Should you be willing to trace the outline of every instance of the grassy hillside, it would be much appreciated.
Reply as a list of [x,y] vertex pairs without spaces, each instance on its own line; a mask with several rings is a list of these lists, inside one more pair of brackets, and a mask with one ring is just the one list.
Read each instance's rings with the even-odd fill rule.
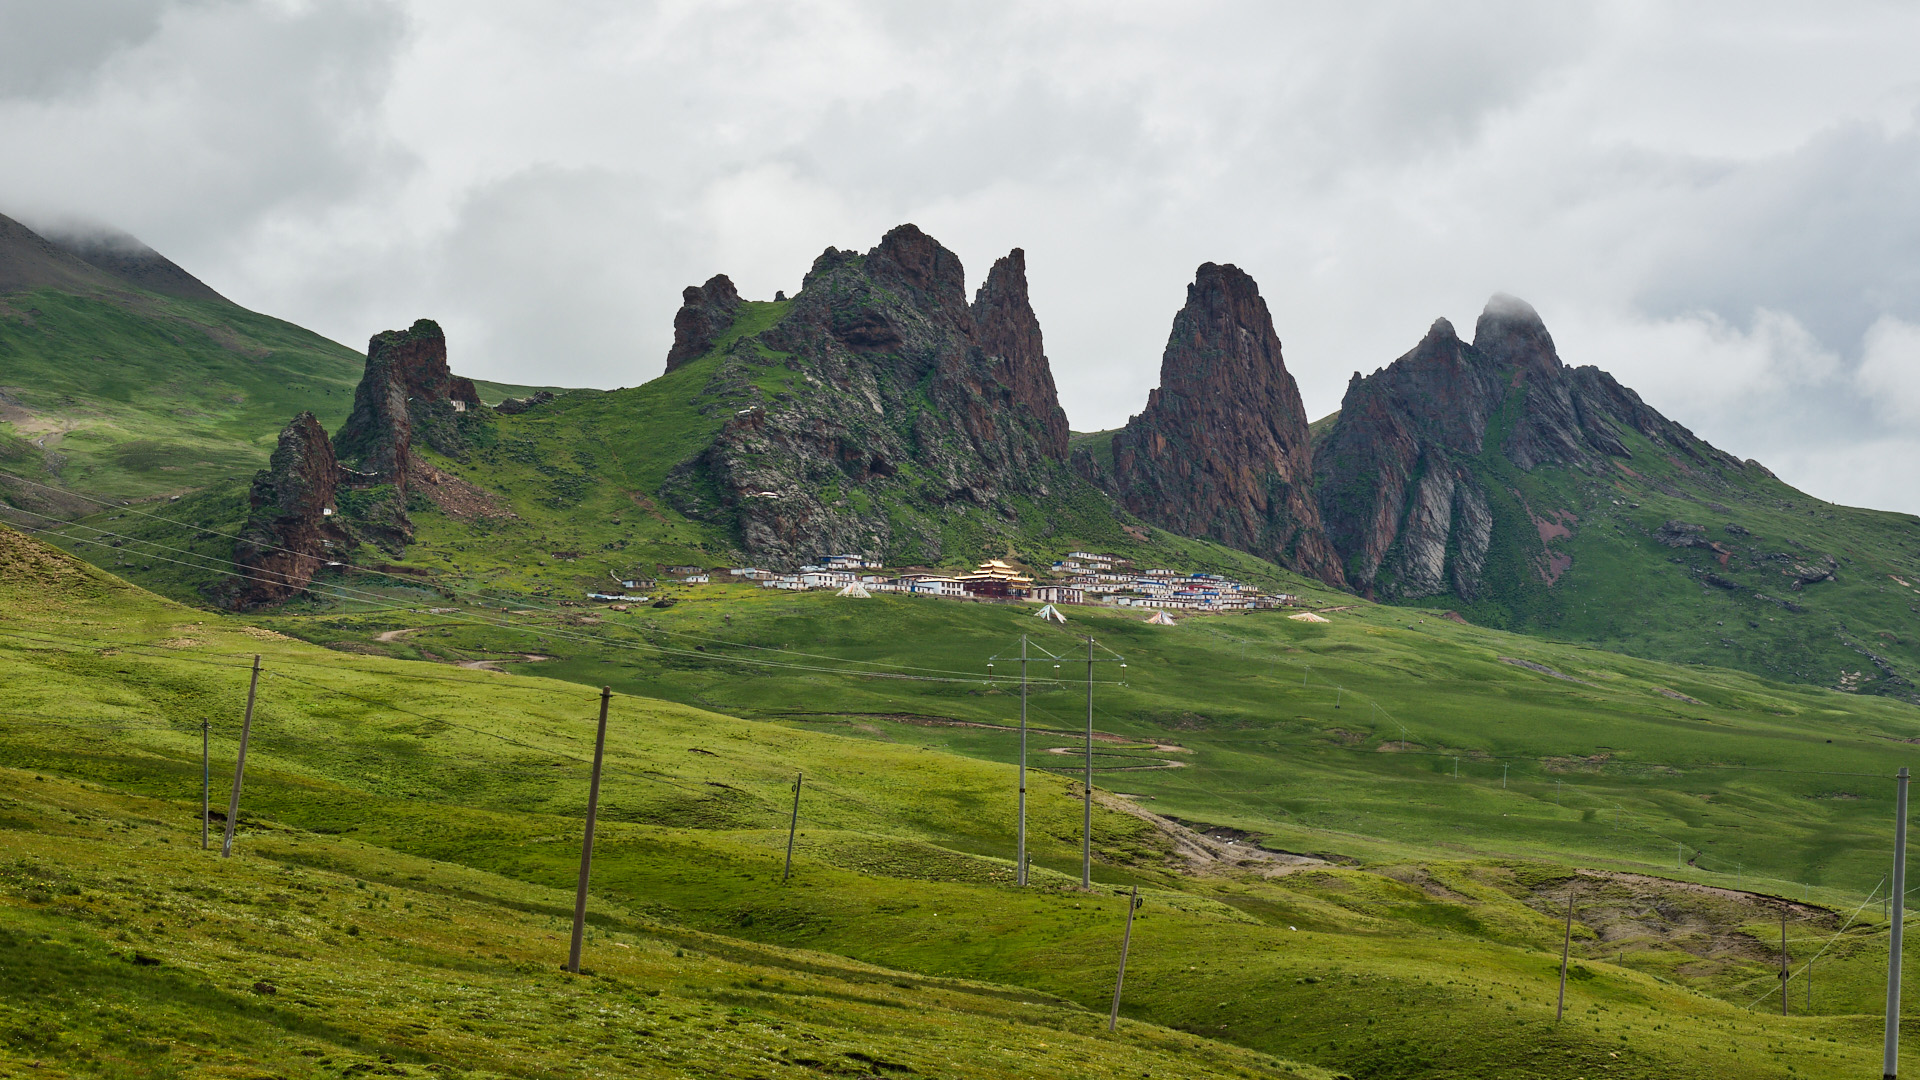
[[[1460,610],[1477,622],[1676,661],[1742,668],[1767,677],[1914,699],[1920,672],[1920,638],[1913,632],[1920,603],[1920,520],[1908,515],[1837,506],[1806,496],[1757,469],[1712,473],[1692,467],[1628,432],[1633,457],[1600,476],[1548,466],[1523,474],[1493,449],[1482,456],[1497,525],[1488,559],[1487,590]],[[1705,527],[1697,546],[1674,548],[1658,537],[1669,520]],[[1834,579],[1796,584],[1806,571],[1832,568]]]
[[[259,626],[174,606],[0,532],[0,599],[14,615],[0,639],[1,736],[7,768],[0,897],[12,945],[0,958],[10,1068],[35,1059],[83,1075],[244,1068],[307,1076],[382,1068],[507,1075],[621,1064],[666,1075],[884,1074],[890,1061],[924,1075],[1195,1075],[1536,1076],[1545,1062],[1589,1076],[1843,1076],[1871,1067],[1878,1047],[1872,1008],[1881,921],[1865,893],[1833,885],[1787,907],[1796,962],[1825,943],[1811,1015],[1784,1019],[1743,1008],[1766,989],[1780,904],[1745,893],[1620,872],[1621,860],[1471,854],[1504,819],[1489,814],[1465,827],[1438,807],[1424,837],[1300,824],[1288,838],[1336,859],[1302,862],[1195,836],[1103,797],[1094,825],[1099,879],[1144,887],[1119,1035],[1102,1033],[1124,901],[1070,887],[1079,811],[1068,778],[1030,774],[1040,866],[1028,890],[1011,885],[1011,767],[938,748],[953,728],[895,727],[869,715],[837,734],[623,695],[613,703],[586,979],[559,976],[596,693],[586,686],[316,649]],[[224,865],[196,849],[200,721],[212,722],[216,775],[231,761],[249,654],[265,656],[236,861]],[[1158,638],[1128,641],[1128,681],[1187,663],[1209,633],[1191,623]],[[1552,1023],[1560,910],[1570,887],[1579,905],[1569,1020]],[[1289,644],[1333,666],[1386,627],[1335,624]],[[1750,788],[1713,812],[1755,828],[1792,796],[1754,772]],[[768,633],[816,597],[755,597],[728,612]],[[792,770],[806,772],[794,881],[779,881]],[[1544,708],[1550,698],[1520,680],[1487,687],[1481,704]],[[832,704],[841,676],[799,675],[784,704]],[[1246,782],[1213,769],[1222,754],[1183,729],[1200,783]],[[1428,773],[1398,787],[1402,802],[1437,803],[1440,780]],[[1897,725],[1899,704],[1873,700],[1852,726]],[[1776,720],[1778,741],[1826,730],[1805,716]],[[1465,637],[1444,660],[1477,682]],[[1740,686],[1744,676],[1711,676],[1685,691]],[[541,1061],[561,1040],[596,1052]],[[947,604],[985,619],[1010,609]],[[1631,735],[1602,709],[1593,724]],[[1514,805],[1544,818],[1534,792]]]
[[[178,493],[229,477],[246,477],[263,465],[283,424],[298,412],[311,410],[330,431],[346,418],[364,362],[364,355],[296,326],[225,303],[181,299],[149,293],[80,294],[44,288],[0,297],[0,470],[43,483],[114,498]],[[489,401],[525,393],[529,388],[481,384],[482,395]]]
[[1672,666],[1461,625],[1431,613],[1365,605],[1328,613],[1329,624],[1301,624],[1275,612],[1188,620],[1176,628],[1147,627],[1138,616],[1074,608],[1066,628],[1032,620],[1030,607],[882,596],[863,601],[717,585],[686,588],[675,607],[628,612],[473,608],[279,616],[264,624],[341,649],[445,662],[486,663],[864,738],[1013,762],[1018,699],[1010,662],[1021,634],[1064,660],[1037,663],[1031,707],[1035,763],[1076,774],[1079,756],[1050,752],[1079,746],[1085,717],[1084,633],[1128,658],[1128,668],[1102,664],[1095,696],[1099,781],[1173,817],[1248,830],[1287,850],[1357,856],[1436,843],[1475,854],[1579,856],[1623,869],[1672,872],[1683,848],[1688,879],[1801,893],[1803,886],[1867,893],[1885,871],[1891,775],[1920,731],[1920,711],[1901,703],[1798,687],[1727,670]]

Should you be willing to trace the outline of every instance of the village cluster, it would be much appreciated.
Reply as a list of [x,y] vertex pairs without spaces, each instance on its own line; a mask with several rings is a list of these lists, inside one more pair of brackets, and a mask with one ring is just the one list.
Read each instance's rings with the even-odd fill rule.
[[[1255,587],[1214,574],[1163,569],[1133,570],[1128,560],[1114,555],[1077,551],[1054,563],[1044,583],[1002,560],[988,560],[969,573],[954,574],[912,569],[889,573],[876,561],[857,555],[829,555],[790,574],[745,566],[725,571],[733,580],[757,582],[762,588],[786,590],[833,590],[853,598],[889,593],[960,599],[1027,600],[1049,604],[1091,604],[1195,612],[1221,612],[1286,607],[1299,599],[1287,593],[1264,593]],[[667,580],[688,584],[708,583],[714,576],[696,566],[663,568]],[[646,597],[595,592],[590,599],[640,601]],[[622,580],[624,588],[646,587],[652,582]]]

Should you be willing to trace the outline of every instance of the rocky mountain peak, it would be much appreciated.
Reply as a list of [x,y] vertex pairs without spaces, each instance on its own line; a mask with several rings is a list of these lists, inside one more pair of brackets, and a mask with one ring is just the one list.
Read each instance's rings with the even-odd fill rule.
[[1312,490],[1311,453],[1305,413],[1295,381],[1286,368],[1271,316],[1253,278],[1232,264],[1205,263],[1198,268],[1185,305],[1175,317],[1163,356],[1160,386],[1150,394],[1146,408],[1114,436],[1112,486],[1117,497],[1134,513],[1171,531],[1210,538],[1335,584],[1343,581],[1339,561],[1327,539]]
[[1553,373],[1563,368],[1553,341],[1537,311],[1524,300],[1505,294],[1496,294],[1490,298],[1476,324],[1473,346],[1491,363],[1525,378],[1537,373]]
[[1030,305],[1023,249],[1016,248],[996,262],[976,294],[970,310],[981,350],[1000,361],[996,374],[1011,391],[1016,402],[1028,410],[1042,425],[1046,453],[1064,461],[1068,452],[1069,423],[1058,401],[1057,391],[1044,350],[1040,324]]
[[689,286],[683,292],[683,303],[674,320],[674,343],[667,356],[666,370],[670,372],[709,351],[718,338],[732,322],[740,308],[742,301],[733,283],[725,274],[716,274],[701,286]]
[[891,229],[868,254],[870,276],[876,280],[903,283],[919,294],[920,306],[952,318],[967,319],[964,270],[958,257],[910,222]]
[[[1731,461],[1651,409],[1597,368],[1566,368],[1537,310],[1518,298],[1499,293],[1490,299],[1476,324],[1473,344],[1461,342],[1444,319],[1437,320],[1418,346],[1385,368],[1350,383],[1335,427],[1316,450],[1315,466],[1323,518],[1352,584],[1373,595],[1410,598],[1452,592],[1469,601],[1477,595],[1506,482],[1486,455],[1496,453],[1523,472],[1547,465],[1593,470],[1607,458],[1632,456],[1620,430],[1628,427],[1670,450],[1716,466]],[[1550,585],[1568,568],[1538,538],[1531,543],[1543,582]],[[1513,420],[1496,447],[1485,445],[1493,418],[1509,408]]]
[[[1023,254],[1003,259],[969,306],[960,258],[910,223],[891,230],[865,255],[829,247],[817,258],[777,324],[729,347],[711,383],[733,412],[707,449],[672,471],[661,495],[690,517],[732,522],[748,557],[769,567],[798,565],[829,551],[855,551],[928,563],[941,558],[945,522],[973,510],[985,521],[1010,522],[1019,511],[1015,499],[1044,499],[1053,484],[1076,482],[1064,471],[1065,425],[1027,295]],[[788,389],[765,398],[747,388],[768,381],[761,368],[778,364]]]

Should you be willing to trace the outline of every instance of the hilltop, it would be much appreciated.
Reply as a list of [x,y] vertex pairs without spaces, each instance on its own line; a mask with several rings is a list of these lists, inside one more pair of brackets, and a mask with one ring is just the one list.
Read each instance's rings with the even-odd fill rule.
[[1920,520],[1907,515],[1835,506],[1786,486],[1757,461],[1739,459],[1695,436],[1597,368],[1564,365],[1541,317],[1523,301],[1497,295],[1480,316],[1469,344],[1443,318],[1411,352],[1369,376],[1354,375],[1341,408],[1314,439],[1314,466],[1327,531],[1356,590],[1383,601],[1428,606],[1443,600],[1477,623],[1613,647],[1636,655],[1743,668],[1782,678],[1913,699],[1920,647],[1911,630],[1920,570]]
[[[125,233],[99,228],[39,233],[0,214],[0,514],[17,523],[44,524],[19,510],[68,516],[88,512],[86,497],[120,499],[166,497],[249,474],[265,463],[285,418],[304,409],[331,425],[345,419],[364,359],[355,351],[298,326],[239,307],[160,254]],[[530,392],[529,388],[485,385],[492,401]]]

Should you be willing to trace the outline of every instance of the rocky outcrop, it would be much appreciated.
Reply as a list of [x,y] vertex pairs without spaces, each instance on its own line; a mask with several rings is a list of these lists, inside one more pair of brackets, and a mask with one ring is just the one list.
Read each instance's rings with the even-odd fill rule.
[[1684,548],[1695,547],[1708,548],[1716,546],[1706,537],[1706,526],[1677,520],[1667,520],[1654,534],[1654,539],[1669,548]]
[[[1023,507],[1077,481],[1063,464],[1065,445],[1049,428],[1060,416],[1037,327],[1025,300],[1023,258],[1011,254],[970,306],[960,259],[913,225],[902,225],[864,254],[830,248],[818,257],[777,325],[728,345],[707,390],[734,411],[707,448],[672,471],[660,494],[689,516],[733,524],[748,559],[770,566],[794,566],[829,552],[860,552],[897,562],[938,560],[956,519],[988,533],[1013,529]],[[790,388],[768,396],[756,389],[778,378]],[[975,310],[992,326],[983,335]]]
[[315,571],[329,561],[341,561],[357,543],[374,543],[396,558],[403,553],[414,532],[407,511],[409,489],[418,484],[443,485],[448,479],[414,452],[415,441],[456,457],[466,451],[462,423],[480,421],[483,408],[472,381],[450,373],[444,335],[437,323],[422,319],[405,331],[387,331],[371,339],[366,366],[350,417],[330,441],[310,412],[299,415],[282,433],[268,469],[257,474],[250,495],[252,509],[247,526],[235,546],[234,564],[247,578],[227,600],[235,607],[249,608],[277,602],[303,590]]
[[343,558],[352,541],[335,512],[342,476],[327,435],[312,413],[301,413],[282,431],[268,467],[256,474],[249,495],[250,515],[236,543],[234,561],[241,575],[229,601],[242,611],[282,601],[304,590],[321,567]]
[[1011,392],[1015,403],[1039,421],[1045,451],[1058,460],[1067,459],[1069,428],[1044,351],[1040,326],[1029,300],[1023,249],[1016,248],[996,262],[975,295],[971,312],[982,350],[999,361],[995,375]]
[[725,274],[717,274],[701,286],[689,286],[683,292],[683,303],[674,320],[675,340],[667,356],[666,371],[670,372],[710,351],[721,334],[731,325],[742,304],[736,288]]
[[458,442],[456,415],[482,404],[471,380],[451,375],[444,332],[433,320],[421,319],[405,331],[386,331],[370,339],[366,369],[356,390],[353,410],[333,441],[340,460],[397,487],[406,488],[411,447],[417,434],[425,444],[457,457],[465,450]]
[[1252,278],[1234,266],[1208,263],[1200,266],[1184,307],[1177,315],[1162,360],[1161,385],[1150,393],[1146,408],[1113,437],[1112,491],[1134,514],[1179,534],[1204,537],[1259,555],[1332,584],[1343,582],[1339,560],[1325,533],[1314,493],[1307,420],[1297,387],[1286,367],[1269,312]]
[[503,415],[518,415],[554,400],[556,395],[549,391],[539,391],[524,399],[507,398],[494,407],[496,412]]
[[[1451,592],[1471,601],[1479,594],[1494,524],[1491,502],[1499,495],[1492,454],[1523,473],[1547,465],[1594,470],[1608,459],[1632,457],[1622,431],[1634,430],[1674,456],[1708,469],[1744,467],[1644,404],[1638,396],[1595,367],[1566,368],[1542,320],[1531,306],[1511,296],[1495,295],[1476,323],[1473,343],[1462,342],[1447,319],[1437,320],[1416,348],[1371,376],[1353,375],[1332,430],[1315,446],[1315,475],[1326,530],[1354,587],[1381,598],[1413,598]],[[1538,533],[1526,546],[1549,586],[1567,567],[1566,556],[1546,546],[1570,533],[1569,518],[1540,518],[1520,504],[1512,527]],[[1714,546],[1701,535],[1697,546]]]

